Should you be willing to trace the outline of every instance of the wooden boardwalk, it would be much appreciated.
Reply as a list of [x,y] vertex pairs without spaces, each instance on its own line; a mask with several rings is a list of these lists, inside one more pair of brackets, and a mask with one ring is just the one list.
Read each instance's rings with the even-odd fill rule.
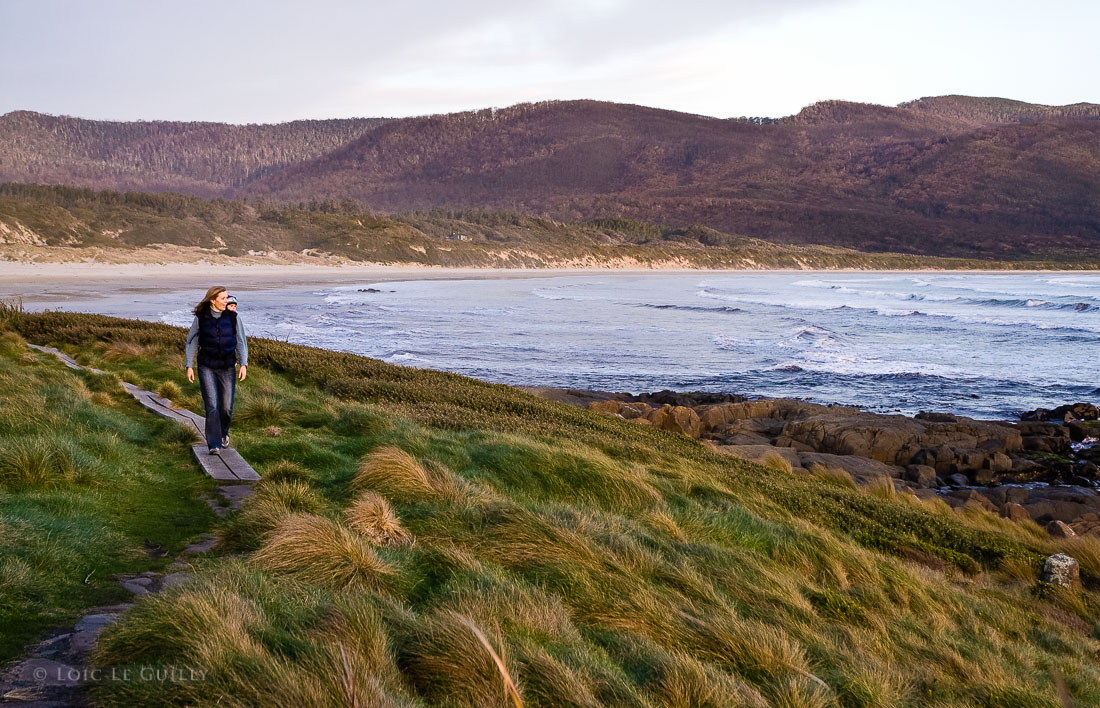
[[[191,447],[197,462],[207,474],[216,480],[230,482],[256,482],[261,478],[234,448],[223,449],[219,455],[210,455],[205,443],[205,417],[188,410],[176,408],[171,401],[127,382],[122,382],[122,386],[143,406],[158,416],[176,421],[188,427],[193,433],[198,443]],[[86,370],[95,374],[105,374],[103,370],[81,366],[70,356],[55,348],[29,344],[32,349],[53,355],[62,361],[68,368],[76,370]]]

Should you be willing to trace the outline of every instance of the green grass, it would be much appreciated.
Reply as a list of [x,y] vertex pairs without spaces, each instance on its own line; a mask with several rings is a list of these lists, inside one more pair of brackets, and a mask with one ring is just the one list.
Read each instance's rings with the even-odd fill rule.
[[[1100,640],[1095,543],[1064,544],[988,516],[925,505],[904,495],[877,497],[828,478],[798,476],[715,454],[688,438],[535,398],[510,388],[443,373],[392,366],[364,358],[259,339],[250,342],[251,374],[241,393],[266,401],[255,408],[280,417],[281,437],[265,435],[266,414],[243,417],[234,443],[265,478],[239,514],[221,528],[223,550],[237,555],[204,561],[193,584],[144,600],[105,636],[94,658],[103,665],[152,663],[203,667],[207,680],[188,684],[99,686],[95,696],[106,705],[149,704],[463,706],[502,705],[506,699],[500,673],[467,624],[480,628],[515,679],[525,706],[628,706],[640,708],[695,706],[1059,706],[1062,683],[1075,706],[1100,703]],[[33,342],[57,344],[96,367],[193,389],[178,379],[183,331],[162,325],[87,315],[22,314],[18,331]],[[1044,555],[1059,549],[1082,554],[1086,588],[1074,591],[1035,586],[1034,571]],[[35,397],[52,391],[45,383],[21,394],[20,410],[39,416]],[[111,388],[109,376],[85,384],[90,392]]]
[[49,627],[71,621],[82,607],[118,602],[130,596],[108,577],[113,573],[149,571],[166,563],[144,553],[148,545],[177,553],[189,537],[210,527],[214,516],[196,496],[207,484],[189,461],[184,439],[167,423],[147,414],[126,396],[95,393],[98,381],[67,371],[50,355],[32,355],[11,332],[0,335],[3,345],[0,355],[0,627],[0,664],[17,656],[25,644]]

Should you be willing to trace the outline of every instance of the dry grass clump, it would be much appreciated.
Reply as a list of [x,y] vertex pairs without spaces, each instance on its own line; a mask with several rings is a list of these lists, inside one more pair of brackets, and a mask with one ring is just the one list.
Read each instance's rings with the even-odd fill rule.
[[349,526],[374,544],[380,546],[401,546],[410,544],[413,540],[412,536],[402,525],[399,519],[385,498],[374,492],[367,491],[361,494],[345,511],[345,517]]
[[104,406],[114,406],[114,401],[108,393],[100,391],[93,393],[90,400],[93,404]]
[[27,342],[18,333],[11,331],[0,332],[0,355],[9,356],[16,356],[28,353]]
[[896,499],[898,495],[892,478],[883,476],[874,479],[864,487],[864,491],[869,495],[883,499],[890,500]]
[[759,459],[759,464],[779,472],[789,474],[793,473],[793,466],[788,460],[779,453],[775,452],[768,452]]
[[162,352],[160,347],[156,345],[143,345],[135,342],[120,340],[116,340],[100,347],[103,358],[109,361],[123,361],[136,358],[152,360],[159,358]]
[[856,485],[854,480],[849,472],[843,468],[814,463],[808,469],[812,476],[828,484],[835,486],[844,488],[855,489]]
[[513,704],[519,705],[518,694],[510,694],[509,684],[515,685],[516,670],[501,652],[490,652],[486,648],[502,647],[499,629],[487,627],[480,638],[466,617],[452,610],[442,610],[427,617],[406,640],[400,648],[400,662],[406,678],[431,705],[447,705],[465,708],[485,708],[504,705],[507,696],[511,695]]
[[386,446],[377,449],[368,455],[361,463],[351,485],[355,490],[373,490],[398,503],[411,503],[438,497],[439,493],[433,485],[427,471],[416,459],[403,450],[394,446]]
[[315,515],[296,513],[284,517],[269,535],[267,541],[251,558],[258,567],[273,572],[291,574],[306,582],[314,583],[337,590],[368,590],[382,588],[395,570],[382,560],[364,538],[327,518]]
[[325,509],[324,500],[307,484],[300,481],[273,481],[266,479],[256,485],[256,493],[245,501],[240,512],[232,516],[221,532],[221,547],[233,550],[250,550],[258,547],[268,533],[272,531],[285,516],[295,513],[318,514]]
[[768,702],[756,689],[733,676],[701,661],[682,651],[675,651],[666,656],[654,656],[655,663],[645,684],[647,691],[656,699],[655,703],[666,708],[722,708],[733,705],[749,708],[770,708]]
[[297,463],[287,460],[280,460],[263,470],[263,480],[265,483],[274,482],[295,482],[308,483],[313,480],[313,475],[303,467]]
[[168,399],[174,401],[178,401],[182,395],[182,390],[180,386],[173,381],[167,380],[160,384],[156,391],[157,395],[162,398]]
[[235,420],[244,423],[250,423],[263,427],[279,426],[285,424],[287,417],[287,411],[282,399],[273,394],[260,392],[243,397],[242,404],[234,414]]

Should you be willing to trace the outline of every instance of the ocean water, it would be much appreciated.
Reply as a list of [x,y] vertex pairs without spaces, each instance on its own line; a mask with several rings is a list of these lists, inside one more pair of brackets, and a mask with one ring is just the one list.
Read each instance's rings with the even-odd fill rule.
[[[561,276],[359,283],[334,286],[267,287],[238,292],[242,313],[251,334],[376,357],[393,363],[451,371],[495,382],[637,392],[663,389],[713,391],[848,404],[880,412],[944,411],[990,419],[1010,419],[1025,410],[1099,398],[1100,273],[967,273],[705,272],[701,273],[604,273]],[[192,292],[161,292],[121,306],[108,298],[97,301],[94,311],[153,319],[186,327],[190,322],[189,305],[205,291],[201,285]],[[65,309],[88,310],[85,303],[70,303]]]

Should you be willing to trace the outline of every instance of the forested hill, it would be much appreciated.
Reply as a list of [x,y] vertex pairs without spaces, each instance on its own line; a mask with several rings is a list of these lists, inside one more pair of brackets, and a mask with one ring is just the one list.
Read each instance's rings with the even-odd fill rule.
[[633,218],[678,227],[696,224],[784,243],[837,245],[863,250],[1005,259],[1066,258],[1100,248],[1100,105],[1049,107],[1001,99],[948,96],[924,99],[890,107],[827,100],[781,120],[717,119],[635,106],[588,101],[552,102],[408,119],[303,122],[272,126],[160,123],[109,123],[17,113],[0,117],[0,180],[304,202],[314,199],[353,199],[373,210],[391,213],[435,208],[500,210],[573,221],[606,218]]
[[382,119],[307,120],[274,125],[231,125],[222,123],[149,121],[121,122],[88,120],[66,116],[58,117],[20,110],[0,116],[0,181],[9,181],[145,191],[172,191],[207,197],[220,197],[283,166],[315,158],[346,144],[386,121]]

